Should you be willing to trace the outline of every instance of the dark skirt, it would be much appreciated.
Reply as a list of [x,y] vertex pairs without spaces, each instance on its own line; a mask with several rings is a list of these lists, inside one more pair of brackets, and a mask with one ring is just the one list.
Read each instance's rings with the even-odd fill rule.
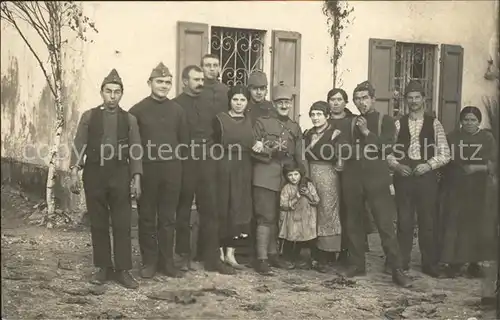
[[468,175],[455,171],[450,179],[443,181],[441,215],[440,220],[442,227],[441,243],[442,247],[441,262],[459,264],[495,260],[497,255],[498,217],[496,204],[497,188],[487,174],[482,172]]
[[228,154],[218,161],[217,176],[217,207],[219,214],[219,233],[220,239],[232,238],[238,236],[243,233],[249,234],[253,210],[252,205],[252,161],[249,153],[243,152],[239,160],[237,154],[231,154],[231,160]]

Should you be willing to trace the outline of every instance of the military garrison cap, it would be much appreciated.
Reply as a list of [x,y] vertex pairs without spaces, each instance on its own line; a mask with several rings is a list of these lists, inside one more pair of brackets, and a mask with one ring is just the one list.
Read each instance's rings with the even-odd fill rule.
[[112,69],[108,76],[105,77],[101,85],[101,88],[105,86],[104,85],[111,83],[118,84],[123,88],[123,84],[122,80],[119,75],[116,69]]
[[416,80],[410,80],[405,89],[405,97],[408,93],[413,92],[420,92],[423,96],[424,94],[424,89],[420,82]]
[[164,62],[160,62],[152,71],[150,75],[149,79],[151,79],[159,77],[165,77],[169,76],[171,77],[172,75],[168,68],[162,63]]
[[375,90],[371,83],[369,81],[365,81],[357,85],[354,91],[373,91]]
[[286,99],[284,100],[292,100],[293,96],[293,93],[291,88],[290,87],[280,83],[280,85],[276,86],[273,87],[272,95],[272,99],[273,101]]
[[259,70],[252,72],[249,77],[247,83],[248,87],[260,87],[267,86],[268,84],[267,77],[265,73]]

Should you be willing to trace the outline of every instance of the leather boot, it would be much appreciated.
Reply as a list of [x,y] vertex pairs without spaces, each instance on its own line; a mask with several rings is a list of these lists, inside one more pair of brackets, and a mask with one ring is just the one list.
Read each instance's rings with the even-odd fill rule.
[[228,246],[227,251],[224,261],[226,263],[232,267],[236,269],[243,269],[244,267],[237,262],[235,258],[235,248],[229,247]]
[[153,278],[157,271],[157,267],[155,264],[151,264],[149,265],[145,265],[141,267],[140,273],[141,277],[145,279],[149,279]]
[[114,273],[114,272],[113,268],[109,267],[107,268],[99,268],[92,276],[90,280],[90,283],[98,285],[101,285],[105,283],[109,280],[112,280]]
[[412,280],[404,273],[403,269],[394,269],[392,273],[392,278],[393,282],[400,286],[404,288],[408,288],[412,286]]
[[358,267],[354,266],[349,266],[351,267],[348,267],[345,273],[345,277],[350,278],[356,277],[359,276],[365,276],[366,274],[366,270],[363,268]]
[[269,262],[272,267],[283,269],[290,270],[294,268],[294,265],[288,261],[286,261],[282,259],[277,255],[279,254],[269,254],[268,257]]
[[272,270],[267,260],[261,259],[257,260],[256,260],[254,268],[256,272],[262,275],[268,276],[272,276],[273,274]]
[[173,261],[173,259],[168,259],[165,263],[164,267],[160,270],[162,274],[172,278],[182,278],[183,276],[182,272],[176,267]]
[[128,289],[137,289],[139,286],[138,282],[135,280],[128,270],[122,270],[116,272],[116,281],[124,287]]

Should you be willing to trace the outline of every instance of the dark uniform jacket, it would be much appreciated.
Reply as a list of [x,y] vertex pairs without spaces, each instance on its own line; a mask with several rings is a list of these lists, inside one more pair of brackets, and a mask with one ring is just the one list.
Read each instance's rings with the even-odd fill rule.
[[272,115],[276,112],[273,105],[271,101],[264,100],[258,103],[256,103],[250,100],[245,110],[245,115],[249,117],[250,117],[251,120],[253,125],[254,125],[258,118]]

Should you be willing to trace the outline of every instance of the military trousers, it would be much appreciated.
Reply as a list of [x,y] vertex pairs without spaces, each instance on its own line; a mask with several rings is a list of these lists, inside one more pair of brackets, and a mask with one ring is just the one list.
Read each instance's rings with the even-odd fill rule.
[[216,206],[216,160],[208,158],[197,160],[190,159],[183,161],[182,186],[177,211],[176,253],[183,254],[191,253],[191,228],[190,224],[191,220],[191,209],[194,197],[196,196],[196,203],[200,218],[200,236],[203,237],[203,258],[205,265],[212,265],[218,262],[219,256],[218,212]]
[[366,210],[364,198],[368,203],[380,236],[383,249],[389,264],[393,269],[397,269],[401,268],[401,257],[394,224],[394,220],[396,216],[396,208],[394,200],[390,193],[390,177],[388,171],[381,168],[380,173],[369,172],[368,174],[356,166],[351,168],[345,168],[342,181],[342,193],[345,203],[346,212],[345,219],[345,228],[343,231],[347,240],[347,247],[349,254],[349,263],[354,266],[364,270],[365,268]]
[[98,163],[90,163],[86,164],[83,170],[83,183],[86,199],[86,203],[91,225],[91,232],[94,266],[101,268],[113,267],[111,249],[111,244],[109,230],[109,222],[111,218],[113,238],[114,260],[114,268],[117,270],[130,270],[132,266],[131,233],[131,210],[130,187],[130,178],[129,167],[127,163],[121,163],[112,160],[104,162],[102,166]]
[[423,267],[433,267],[437,264],[438,260],[437,230],[436,229],[438,205],[438,181],[435,171],[431,171],[421,176],[414,176],[404,177],[397,175],[394,176],[394,182],[397,210],[397,235],[405,268],[409,266],[413,244],[414,229],[415,223],[415,212],[416,212],[418,223],[418,237]]
[[138,202],[139,222],[139,241],[142,260],[144,265],[157,265],[161,267],[165,265],[166,261],[173,261],[174,243],[176,220],[176,212],[180,194],[182,177],[182,164],[180,160],[168,160],[170,161],[148,162],[143,162],[142,195]]

